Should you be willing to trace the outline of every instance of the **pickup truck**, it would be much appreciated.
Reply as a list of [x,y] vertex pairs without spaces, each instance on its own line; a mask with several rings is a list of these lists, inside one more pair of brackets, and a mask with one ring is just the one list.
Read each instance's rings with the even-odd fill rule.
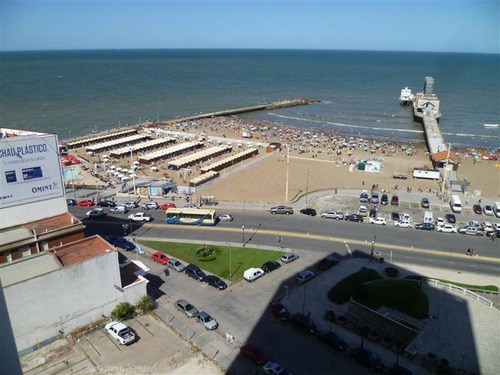
[[287,214],[285,215],[293,214],[293,209],[292,207],[282,206],[275,206],[277,207],[272,207],[270,210],[271,214]]
[[460,227],[458,230],[459,233],[469,235],[483,236],[484,235],[484,231],[479,227],[473,226],[463,226],[465,227]]
[[127,345],[132,343],[136,340],[135,335],[124,323],[113,321],[106,324],[105,327],[106,332],[113,338],[117,340],[118,344],[123,345]]
[[148,215],[142,212],[137,212],[139,213],[135,213],[128,216],[128,220],[129,219],[133,221],[144,222],[148,222],[152,220],[151,216]]

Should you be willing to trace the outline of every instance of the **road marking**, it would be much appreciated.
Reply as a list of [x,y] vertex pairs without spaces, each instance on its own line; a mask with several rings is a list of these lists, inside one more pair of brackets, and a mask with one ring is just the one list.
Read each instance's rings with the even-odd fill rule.
[[[260,228],[259,231],[260,234],[268,235],[274,237],[290,237],[308,239],[345,244],[363,246],[367,246],[367,241],[361,240],[323,235],[310,234],[284,231],[268,230]],[[412,246],[406,246],[377,242],[376,246],[383,249],[405,251],[414,254],[427,254],[462,259],[466,257],[465,253],[460,252],[458,253],[446,252],[430,249],[421,248]],[[194,230],[203,231],[224,232],[241,233],[241,228],[214,227],[202,226],[175,226],[176,229]],[[159,227],[166,228],[171,228],[172,224],[160,223],[144,223],[141,228],[155,228]],[[491,257],[482,257],[474,259],[477,261],[500,263],[500,259]]]

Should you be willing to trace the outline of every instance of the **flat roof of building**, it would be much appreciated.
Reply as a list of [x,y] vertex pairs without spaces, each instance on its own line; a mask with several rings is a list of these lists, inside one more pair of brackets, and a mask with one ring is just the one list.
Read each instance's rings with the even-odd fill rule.
[[110,251],[115,251],[112,246],[99,236],[88,237],[78,241],[73,242],[49,251],[54,254],[63,266],[67,266],[85,261],[99,256]]

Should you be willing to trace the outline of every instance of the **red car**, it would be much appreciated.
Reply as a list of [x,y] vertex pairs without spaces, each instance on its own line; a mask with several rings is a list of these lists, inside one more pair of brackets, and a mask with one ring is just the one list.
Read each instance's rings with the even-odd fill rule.
[[265,364],[267,360],[267,356],[254,345],[250,343],[245,343],[240,349],[241,354],[249,359],[256,364],[259,365]]
[[474,206],[473,204],[473,209],[474,213],[481,215],[483,212],[481,206],[479,204],[475,204]]
[[163,253],[158,251],[152,254],[151,257],[153,260],[164,265],[166,265],[169,259],[170,258]]
[[158,208],[164,210],[166,210],[170,208],[176,208],[176,206],[173,202],[170,202],[166,203],[160,204]]
[[399,199],[397,195],[393,195],[391,199],[391,205],[399,205]]
[[76,206],[86,207],[87,206],[94,206],[94,202],[92,200],[88,199],[82,199],[76,202]]
[[288,311],[284,305],[278,302],[270,304],[270,310],[274,315],[280,319],[280,320],[285,321],[289,320],[291,317],[290,313]]

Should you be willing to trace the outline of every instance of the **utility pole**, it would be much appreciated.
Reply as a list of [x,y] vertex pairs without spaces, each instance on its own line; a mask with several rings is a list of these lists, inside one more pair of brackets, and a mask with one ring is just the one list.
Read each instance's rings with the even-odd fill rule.
[[450,155],[451,147],[451,143],[449,143],[448,146],[448,150],[446,162],[445,168],[443,181],[441,193],[443,194],[447,178],[448,168],[448,163]]
[[290,155],[289,146],[287,143],[287,157],[286,164],[287,162],[286,173],[286,180],[285,199],[285,203],[288,203],[288,198],[289,180],[289,161]]

